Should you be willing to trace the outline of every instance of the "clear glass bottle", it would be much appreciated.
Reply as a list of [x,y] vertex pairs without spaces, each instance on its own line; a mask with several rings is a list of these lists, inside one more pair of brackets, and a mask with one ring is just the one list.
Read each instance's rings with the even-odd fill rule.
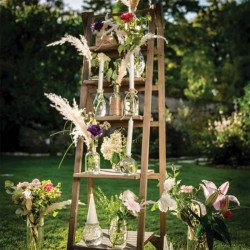
[[99,174],[100,170],[100,157],[99,153],[96,152],[96,146],[94,142],[89,146],[89,147],[87,152],[85,156],[85,172],[88,173],[95,174]]
[[99,223],[93,224],[86,223],[83,232],[83,239],[85,243],[88,247],[91,246],[96,246],[101,244],[103,236],[102,230],[100,226],[99,227]]
[[125,158],[123,158],[123,159],[120,163],[120,169],[121,173],[129,175],[132,175],[137,173],[138,167],[136,161],[132,158],[130,157],[132,156],[125,156]]
[[44,219],[42,218],[35,224],[32,223],[28,217],[27,218],[27,249],[30,250],[39,250],[43,249],[44,233]]
[[[142,53],[140,51],[139,53],[134,55],[135,60],[134,67],[134,76],[137,77],[142,77],[143,72],[144,74],[145,66],[145,61]],[[127,68],[128,72],[129,71],[130,65],[130,63],[128,63]]]
[[116,217],[111,221],[109,229],[109,238],[113,248],[116,249],[122,249],[126,247],[127,241],[127,229],[126,220],[121,220],[117,217]]
[[113,115],[120,116],[122,115],[122,106],[123,108],[122,102],[122,98],[120,94],[120,88],[119,84],[114,84],[113,89],[113,93],[110,97],[109,102],[109,115]]
[[103,90],[100,90],[98,89],[93,102],[93,112],[94,116],[100,116],[102,117],[106,115],[106,102],[104,97]]
[[134,89],[129,89],[129,90],[125,97],[124,102],[124,115],[127,116],[138,116],[139,114],[139,99],[137,93],[138,92]]

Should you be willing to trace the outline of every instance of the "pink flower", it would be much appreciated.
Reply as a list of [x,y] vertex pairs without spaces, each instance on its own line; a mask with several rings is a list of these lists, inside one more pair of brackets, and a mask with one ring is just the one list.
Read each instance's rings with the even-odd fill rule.
[[133,20],[135,16],[133,13],[127,12],[125,13],[123,13],[120,17],[122,21],[126,23],[129,22],[133,21]]
[[141,207],[139,203],[132,199],[130,199],[126,201],[125,200],[124,204],[127,208],[129,210],[133,212],[140,212]]
[[213,193],[217,192],[218,194],[218,196],[216,200],[213,204],[213,205],[216,210],[220,210],[225,209],[226,200],[231,201],[237,203],[237,205],[240,205],[240,203],[236,197],[232,195],[226,195],[227,192],[229,187],[229,182],[227,182],[223,183],[218,189],[216,186],[213,182],[209,181],[203,180],[201,186],[203,189],[205,198],[208,199]]
[[180,187],[180,192],[185,193],[191,193],[193,190],[194,189],[193,186],[189,186],[183,185]]
[[31,184],[34,186],[40,186],[41,185],[41,181],[40,183],[39,179],[35,179],[33,180],[32,180]]
[[53,188],[54,187],[52,183],[48,183],[50,184],[46,184],[44,187],[44,188],[46,192],[50,192]]

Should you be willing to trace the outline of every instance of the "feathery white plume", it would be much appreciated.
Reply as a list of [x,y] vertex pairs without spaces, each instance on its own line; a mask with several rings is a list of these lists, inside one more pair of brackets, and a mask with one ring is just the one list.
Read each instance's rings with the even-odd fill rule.
[[129,12],[133,12],[136,11],[137,7],[139,3],[139,0],[121,0],[122,3],[128,7],[129,11]]
[[90,63],[92,57],[91,55],[91,52],[87,43],[87,42],[86,38],[82,35],[80,35],[80,39],[77,38],[73,36],[67,34],[59,40],[49,44],[46,46],[52,46],[61,45],[67,42],[74,46],[76,48],[80,55],[85,56]]
[[71,134],[73,135],[74,144],[76,145],[79,137],[83,137],[85,142],[88,147],[92,139],[91,138],[90,134],[87,130],[87,126],[85,122],[84,121],[82,114],[85,114],[85,110],[81,109],[79,109],[77,104],[75,100],[73,100],[73,107],[70,106],[68,100],[57,95],[52,93],[46,94],[45,92],[45,96],[52,102],[51,106],[58,110],[65,120],[68,120],[72,122],[75,126]]

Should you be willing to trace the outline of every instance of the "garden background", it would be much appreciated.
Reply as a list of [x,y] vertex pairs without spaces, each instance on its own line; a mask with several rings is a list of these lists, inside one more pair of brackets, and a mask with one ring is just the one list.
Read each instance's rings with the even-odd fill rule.
[[[206,2],[178,0],[162,1],[165,17],[165,36],[169,43],[166,49],[166,96],[167,147],[168,165],[174,163],[181,166],[181,175],[183,182],[194,185],[199,183],[202,178],[212,180],[218,185],[227,180],[231,182],[230,193],[235,194],[241,202],[242,209],[235,212],[234,217],[229,225],[233,240],[233,249],[250,249],[249,212],[245,207],[250,206],[249,198],[250,128],[250,1],[228,1],[210,0]],[[70,199],[73,168],[73,147],[60,169],[57,168],[61,158],[60,154],[64,153],[70,143],[68,135],[49,136],[53,133],[62,130],[64,123],[59,114],[50,107],[43,93],[51,92],[61,95],[70,100],[74,98],[79,99],[79,88],[81,81],[81,69],[82,59],[70,46],[47,48],[47,44],[60,38],[66,33],[76,36],[82,33],[81,11],[74,11],[64,7],[63,1],[58,0],[36,1],[2,0],[0,4],[0,44],[1,48],[0,59],[0,75],[1,79],[0,98],[1,161],[0,170],[0,249],[24,249],[25,235],[24,222],[14,214],[15,209],[4,190],[4,180],[10,179],[16,182],[26,180],[30,181],[36,177],[62,183],[63,199]],[[62,210],[57,219],[47,218],[45,241],[45,249],[65,249],[69,209]],[[124,11],[122,5],[114,5],[112,1],[104,0],[88,0],[83,2],[83,9],[97,12]],[[173,217],[169,216],[168,225],[168,233],[171,240],[177,245],[186,244],[182,237],[185,227]],[[152,160],[151,166],[155,167],[154,159],[159,155],[155,140],[157,131],[152,130],[150,152]],[[135,130],[136,141],[133,148],[134,155],[140,154],[141,130]],[[156,200],[158,196],[157,183],[152,181],[149,185],[149,198]],[[149,212],[148,228],[157,232],[158,228],[152,225],[158,218],[156,213]],[[103,180],[97,183],[104,184],[104,190],[110,194],[116,181]],[[86,206],[80,212],[79,227],[83,228],[86,212]],[[136,192],[138,184],[130,182],[129,188]],[[121,192],[129,186],[126,181],[117,190]],[[148,3],[141,1],[139,8],[147,7]],[[18,151],[32,156],[16,156]],[[219,244],[217,249],[228,249]],[[77,237],[81,237],[81,228],[79,228]],[[208,159],[199,164],[201,157]]]

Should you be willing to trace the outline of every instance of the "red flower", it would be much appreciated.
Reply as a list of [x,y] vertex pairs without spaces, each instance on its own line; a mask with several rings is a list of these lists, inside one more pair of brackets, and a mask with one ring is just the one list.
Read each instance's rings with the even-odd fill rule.
[[52,191],[50,190],[53,189],[53,184],[51,183],[49,184],[48,184],[44,186],[44,190],[47,192],[48,192]]
[[135,16],[133,13],[127,12],[125,13],[123,13],[120,17],[122,21],[126,23],[129,22],[133,21]]
[[227,210],[227,211],[223,213],[224,218],[229,219],[231,219],[233,217],[233,213],[229,210]]

